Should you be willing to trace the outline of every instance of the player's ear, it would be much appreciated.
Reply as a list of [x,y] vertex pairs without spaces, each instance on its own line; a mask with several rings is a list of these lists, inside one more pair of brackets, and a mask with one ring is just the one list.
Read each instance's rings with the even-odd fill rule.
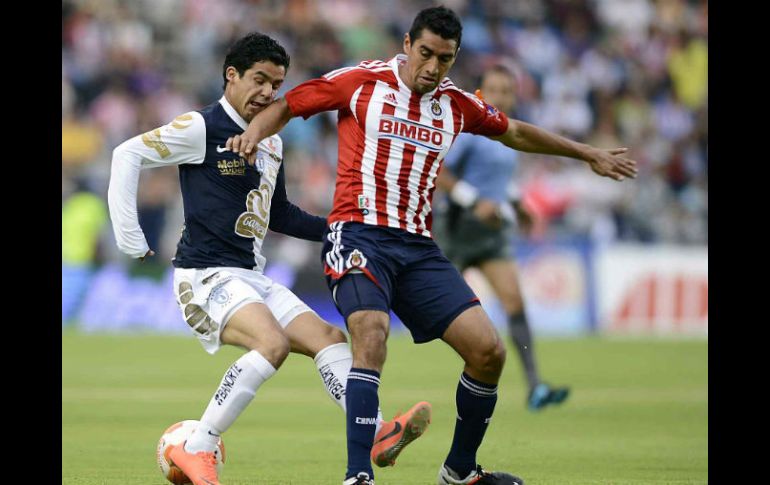
[[411,40],[408,32],[404,35],[403,48],[405,54],[408,54],[411,48]]
[[236,78],[238,76],[238,72],[236,68],[232,66],[228,66],[226,69],[225,74],[226,79],[230,82],[233,82]]

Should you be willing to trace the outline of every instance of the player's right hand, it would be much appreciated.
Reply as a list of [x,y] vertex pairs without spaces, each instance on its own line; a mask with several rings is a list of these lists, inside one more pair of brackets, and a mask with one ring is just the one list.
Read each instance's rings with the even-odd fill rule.
[[253,166],[255,164],[257,151],[256,147],[257,147],[259,140],[256,140],[254,136],[250,135],[248,129],[243,134],[230,137],[226,142],[225,147],[234,153],[238,153],[240,157],[245,158],[249,164]]
[[155,253],[153,250],[149,249],[145,255],[141,257],[137,258],[142,262],[144,262],[145,258],[150,257],[155,255]]

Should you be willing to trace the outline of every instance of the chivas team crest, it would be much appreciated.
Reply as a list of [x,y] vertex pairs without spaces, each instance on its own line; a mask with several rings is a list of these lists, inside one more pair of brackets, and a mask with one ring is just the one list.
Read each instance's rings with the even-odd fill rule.
[[365,267],[367,262],[367,258],[356,248],[353,252],[351,252],[346,261],[346,266],[349,268],[354,268]]
[[439,120],[443,119],[445,114],[443,109],[440,103],[437,99],[431,99],[430,104],[431,115],[432,115],[434,119]]

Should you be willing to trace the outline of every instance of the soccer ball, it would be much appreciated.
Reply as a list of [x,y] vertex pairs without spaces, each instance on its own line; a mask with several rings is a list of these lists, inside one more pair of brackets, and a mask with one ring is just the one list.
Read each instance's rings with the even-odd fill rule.
[[[158,443],[156,455],[159,468],[164,477],[173,484],[178,485],[191,484],[191,480],[175,465],[169,460],[170,445],[182,445],[191,435],[199,423],[197,420],[186,420],[174,424],[165,430]],[[221,474],[225,460],[225,449],[221,437],[215,450],[217,474]]]

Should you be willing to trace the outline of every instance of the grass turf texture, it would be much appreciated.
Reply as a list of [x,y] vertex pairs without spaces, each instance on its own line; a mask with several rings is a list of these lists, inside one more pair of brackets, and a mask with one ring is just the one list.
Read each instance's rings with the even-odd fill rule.
[[[574,340],[539,340],[536,348],[542,375],[555,384],[569,384],[574,392],[565,404],[535,413],[525,411],[523,378],[517,354],[510,346],[494,417],[477,457],[484,467],[507,471],[523,477],[528,485],[577,485],[706,484],[708,472],[708,375],[707,341],[612,340],[587,338]],[[176,421],[199,418],[226,368],[242,353],[235,348],[224,348],[215,356],[208,356],[193,337],[127,336],[87,336],[66,332],[62,338],[62,483],[76,485],[162,485],[166,482],[155,464],[155,446],[162,431]],[[345,468],[345,425],[342,411],[328,399],[311,359],[292,353],[278,373],[259,390],[255,399],[224,437],[227,462],[220,478],[225,485],[341,484]],[[422,399],[433,403],[433,421],[427,433],[403,452],[394,468],[375,469],[377,485],[435,484],[437,469],[449,449],[455,420],[454,396],[462,361],[442,341],[416,346],[405,336],[393,336],[389,342],[388,357],[380,390],[380,403],[386,418]]]

